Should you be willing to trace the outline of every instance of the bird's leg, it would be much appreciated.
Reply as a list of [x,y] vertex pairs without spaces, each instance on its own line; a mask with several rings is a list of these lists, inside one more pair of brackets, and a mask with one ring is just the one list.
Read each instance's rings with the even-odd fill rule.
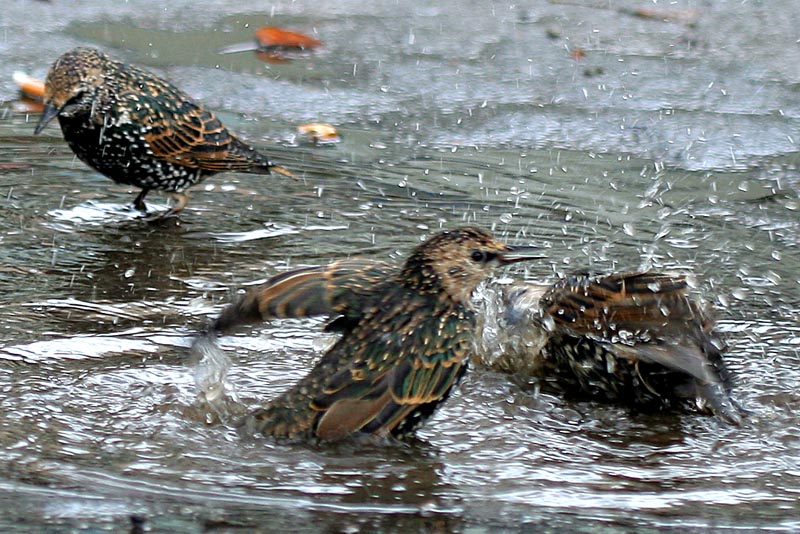
[[171,208],[159,217],[159,219],[165,219],[177,216],[180,212],[184,209],[188,202],[188,195],[185,193],[179,193],[175,192],[168,195],[174,199],[175,203]]
[[133,201],[133,207],[136,209],[145,213],[147,212],[147,209],[144,200],[146,196],[149,191],[147,188],[143,188],[142,190]]

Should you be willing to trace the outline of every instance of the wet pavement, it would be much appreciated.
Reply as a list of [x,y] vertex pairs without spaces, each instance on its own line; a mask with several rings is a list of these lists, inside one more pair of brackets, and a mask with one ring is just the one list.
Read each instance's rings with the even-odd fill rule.
[[[166,9],[153,2],[106,3],[20,0],[3,7],[0,16],[0,456],[0,524],[5,532],[56,531],[75,532],[126,531],[136,513],[153,532],[371,531],[497,532],[530,529],[592,532],[673,528],[797,530],[800,483],[800,365],[800,225],[798,13],[791,2],[692,2],[603,4],[450,2],[427,5],[348,1],[334,3],[174,2]],[[535,380],[475,365],[455,395],[407,447],[290,446],[242,438],[199,407],[187,348],[195,332],[241,290],[285,269],[354,254],[385,260],[399,259],[424,236],[467,222],[480,224],[510,242],[545,246],[549,259],[504,272],[515,279],[551,281],[560,273],[654,268],[693,274],[699,295],[715,304],[737,379],[736,397],[752,412],[740,429],[708,417],[683,414],[637,415],[622,407],[566,400],[537,391]],[[192,190],[191,202],[178,223],[151,225],[128,207],[136,192],[112,183],[75,159],[54,126],[33,137],[37,116],[21,103],[11,76],[17,69],[42,78],[56,56],[76,45],[91,45],[164,75],[217,112],[224,122],[302,178],[295,182],[251,175],[220,174]],[[228,376],[243,406],[253,406],[289,386],[307,371],[327,342],[319,321],[284,321],[260,325],[221,341],[234,363]],[[216,49],[250,39],[255,28],[269,24],[306,32],[322,40],[324,47],[285,63],[264,63],[251,53],[219,56]],[[343,141],[331,146],[314,146],[297,136],[296,125],[320,120],[337,126]],[[151,194],[151,206],[166,210],[167,197]]]

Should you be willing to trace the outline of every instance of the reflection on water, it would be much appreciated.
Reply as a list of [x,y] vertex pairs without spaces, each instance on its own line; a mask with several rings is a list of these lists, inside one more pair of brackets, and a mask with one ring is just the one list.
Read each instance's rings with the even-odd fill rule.
[[[225,56],[218,71],[206,50],[242,40],[269,17],[256,12],[229,16],[227,1],[202,10],[182,4],[163,17],[144,2],[125,3],[112,17],[100,4],[83,3],[69,16],[58,3],[12,3],[0,25],[9,28],[3,69],[44,73],[46,63],[71,45],[88,42],[159,69],[224,115],[224,120],[302,178],[278,183],[253,176],[223,173],[193,190],[191,202],[179,220],[152,225],[126,206],[134,192],[113,184],[77,162],[53,129],[34,139],[30,118],[0,103],[0,464],[0,526],[20,533],[45,524],[76,530],[127,531],[135,513],[154,531],[483,531],[543,528],[583,531],[683,527],[799,529],[796,499],[800,487],[799,368],[800,233],[796,144],[798,109],[784,48],[749,42],[764,65],[742,72],[743,41],[780,13],[749,4],[751,18],[711,5],[718,27],[701,13],[699,28],[553,4],[529,8],[497,5],[476,17],[444,4],[411,14],[395,3],[373,6],[347,1],[314,13],[300,1],[275,8],[297,29],[317,27],[326,49],[290,65],[267,65],[250,56]],[[729,365],[738,378],[736,397],[752,413],[740,429],[711,418],[676,414],[642,415],[617,406],[568,401],[539,391],[536,381],[474,366],[459,390],[412,443],[378,447],[349,443],[329,447],[291,446],[240,436],[199,404],[196,363],[188,359],[192,336],[243,288],[289,268],[356,254],[397,261],[424,236],[463,223],[481,224],[512,243],[536,243],[549,259],[506,271],[509,278],[547,282],[566,272],[655,269],[694,274],[697,292],[717,306],[721,329],[731,346]],[[301,378],[328,341],[317,320],[261,324],[221,341],[231,361],[227,377],[239,407],[254,407]],[[313,120],[337,122],[343,142],[329,147],[294,146],[294,123]],[[47,39],[31,38],[17,22],[39,16],[53,31]],[[788,17],[778,17],[765,36],[784,35]],[[585,48],[584,66],[566,54],[565,46]],[[589,66],[605,69],[598,79],[583,77]],[[152,210],[166,209],[166,197],[154,195]],[[14,88],[0,87],[0,96],[11,99]],[[221,28],[206,40],[203,27]],[[605,31],[617,27],[625,42]]]

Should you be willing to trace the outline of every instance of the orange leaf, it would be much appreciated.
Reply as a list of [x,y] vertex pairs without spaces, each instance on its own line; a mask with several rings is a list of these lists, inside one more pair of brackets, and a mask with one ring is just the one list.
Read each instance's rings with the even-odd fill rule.
[[255,37],[260,46],[264,48],[271,48],[276,47],[285,48],[312,49],[321,45],[321,41],[301,33],[285,30],[275,27],[262,27],[255,32]]
[[22,93],[25,97],[40,101],[44,98],[45,86],[43,81],[33,78],[21,72],[18,71],[13,73],[13,79],[18,85]]

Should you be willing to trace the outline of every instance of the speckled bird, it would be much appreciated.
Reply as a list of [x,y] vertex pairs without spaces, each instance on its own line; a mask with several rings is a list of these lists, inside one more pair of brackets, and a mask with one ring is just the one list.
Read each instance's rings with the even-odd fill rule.
[[734,424],[741,424],[742,410],[731,396],[731,377],[722,357],[727,346],[714,330],[714,322],[707,307],[689,294],[687,280],[683,276],[652,272],[632,272],[603,276],[573,275],[549,287],[536,284],[518,285],[507,291],[504,313],[508,335],[517,336],[516,350],[528,351],[526,358],[535,359],[538,372],[544,380],[567,394],[626,404],[641,412],[688,406],[702,412],[711,412]]
[[78,158],[115,182],[142,188],[133,203],[138,210],[146,211],[144,200],[150,190],[163,190],[175,199],[174,205],[163,217],[175,216],[184,208],[188,200],[186,189],[219,172],[235,172],[268,174],[272,171],[291,176],[285,169],[273,166],[267,157],[232,134],[214,115],[166,80],[137,67],[120,62],[95,49],[80,47],[66,53],[56,60],[46,77],[44,101],[45,108],[34,134],[40,133],[54,118],[58,118],[65,140]]
[[474,290],[497,267],[518,261],[538,258],[531,247],[513,247],[499,242],[482,229],[467,227],[437,234],[416,247],[402,266],[356,259],[338,261],[325,266],[301,268],[278,275],[225,309],[211,328],[212,335],[223,334],[242,324],[283,317],[332,316],[329,328],[342,334],[308,375],[290,389],[247,417],[243,424],[250,432],[288,439],[338,440],[358,433],[382,438],[407,436],[445,401],[466,370],[468,356],[474,350],[475,314],[471,301]]

